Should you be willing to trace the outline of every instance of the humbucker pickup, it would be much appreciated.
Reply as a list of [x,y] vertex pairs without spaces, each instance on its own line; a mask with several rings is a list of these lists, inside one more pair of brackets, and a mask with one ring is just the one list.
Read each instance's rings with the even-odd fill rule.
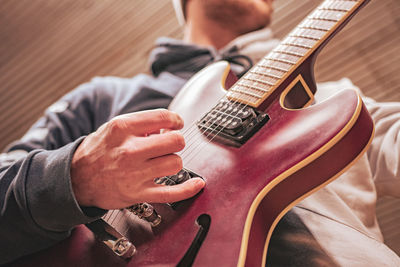
[[223,143],[239,147],[248,141],[269,119],[269,117],[266,113],[259,111],[252,107],[226,99],[220,101],[217,105],[200,120],[197,123],[198,128],[210,139],[214,139],[214,138]]

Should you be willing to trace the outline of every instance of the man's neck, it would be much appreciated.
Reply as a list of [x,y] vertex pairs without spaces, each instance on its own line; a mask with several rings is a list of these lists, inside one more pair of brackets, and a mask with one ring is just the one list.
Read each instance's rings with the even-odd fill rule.
[[217,49],[220,49],[226,45],[240,35],[238,33],[234,32],[233,28],[225,27],[217,22],[208,18],[204,11],[205,9],[200,1],[187,1],[187,19],[185,27],[184,37],[184,41],[195,44],[203,46],[211,46]]
[[211,25],[207,25],[204,23],[203,25],[199,25],[198,21],[194,26],[192,21],[188,21],[185,28],[184,37],[184,41],[195,44],[203,46],[211,46],[217,48],[215,49],[220,49],[225,46],[234,39],[239,36],[239,35],[221,28],[215,24]]

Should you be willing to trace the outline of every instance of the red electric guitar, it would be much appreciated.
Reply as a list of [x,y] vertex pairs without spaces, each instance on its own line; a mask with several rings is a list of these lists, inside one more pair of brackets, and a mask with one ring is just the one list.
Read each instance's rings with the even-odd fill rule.
[[[14,265],[72,266],[265,266],[268,244],[273,230],[280,218],[300,200],[330,182],[354,163],[367,148],[373,136],[373,123],[359,95],[354,90],[346,90],[318,104],[311,105],[316,88],[312,70],[317,53],[369,0],[326,0],[296,27],[276,48],[238,81],[230,71],[228,62],[219,62],[201,71],[188,82],[171,104],[170,109],[178,112],[184,118],[186,127],[183,131],[187,145],[180,154],[184,163],[184,169],[176,175],[157,179],[157,183],[169,185],[182,182],[198,175],[207,181],[207,187],[195,197],[178,203],[162,204],[138,204],[124,210],[110,211],[100,220],[88,225],[99,238],[111,248],[114,253],[99,242],[93,240],[93,235],[83,226],[77,228],[71,237],[52,248],[17,261]],[[226,92],[222,87],[231,89]]]

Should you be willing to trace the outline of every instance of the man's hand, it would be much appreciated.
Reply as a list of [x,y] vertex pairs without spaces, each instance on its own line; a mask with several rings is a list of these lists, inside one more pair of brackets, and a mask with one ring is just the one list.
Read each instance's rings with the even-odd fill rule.
[[[162,203],[179,201],[193,196],[203,188],[205,184],[201,178],[193,178],[181,184],[172,186],[158,185],[154,183],[154,178],[175,174],[182,169],[182,159],[174,153],[183,149],[185,145],[183,137],[180,133],[170,130],[177,130],[183,128],[183,120],[175,113],[162,109],[158,110],[146,111],[122,115],[101,126],[97,131],[87,136],[77,149],[73,157],[71,167],[71,179],[75,196],[79,204],[83,206],[94,206],[105,209],[117,209],[127,207],[135,203],[148,202],[155,202]],[[168,130],[160,133],[161,128]]]

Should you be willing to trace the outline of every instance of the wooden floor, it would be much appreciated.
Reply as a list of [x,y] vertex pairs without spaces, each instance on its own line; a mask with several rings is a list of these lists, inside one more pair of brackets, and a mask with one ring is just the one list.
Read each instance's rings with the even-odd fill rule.
[[[74,87],[89,80],[94,76],[112,75],[129,77],[141,72],[146,72],[147,57],[155,39],[159,36],[181,37],[182,33],[175,19],[170,0],[62,0],[0,0],[0,94],[1,98],[0,113],[0,150],[13,140],[20,137],[48,106]],[[335,80],[344,76],[348,77],[368,95],[380,101],[400,101],[400,0],[372,0],[370,4],[325,48],[319,57],[316,67],[316,76],[319,81]],[[277,37],[283,37],[311,10],[322,1],[315,0],[276,0],[273,28]],[[378,204],[379,219],[382,225],[387,244],[400,254],[400,201],[392,199],[382,199]]]

